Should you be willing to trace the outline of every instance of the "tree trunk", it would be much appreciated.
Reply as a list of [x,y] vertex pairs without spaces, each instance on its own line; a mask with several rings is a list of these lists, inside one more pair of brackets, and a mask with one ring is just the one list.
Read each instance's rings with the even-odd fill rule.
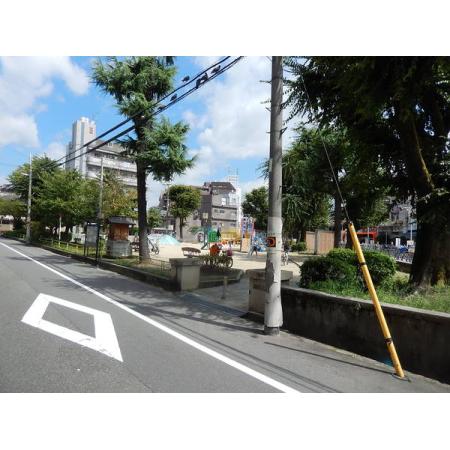
[[342,207],[341,203],[340,196],[336,193],[334,197],[334,201],[335,205],[334,210],[334,247],[337,248],[339,247],[341,239],[341,235],[342,227],[341,223],[342,219]]
[[147,213],[146,190],[146,169],[137,161],[137,194],[138,216],[139,240],[139,257],[140,261],[145,261],[150,259],[150,254],[148,241],[147,224]]
[[[450,284],[450,228],[448,224],[437,221],[426,220],[426,209],[422,206],[418,204],[417,211],[417,217],[418,227],[416,241],[416,245],[413,262],[410,275],[410,282],[418,286],[424,287],[432,285],[439,285]],[[432,209],[436,209],[435,205]]]
[[180,218],[180,225],[179,223],[180,231],[180,239],[182,242],[183,236],[183,224],[184,226],[183,220],[184,219]]

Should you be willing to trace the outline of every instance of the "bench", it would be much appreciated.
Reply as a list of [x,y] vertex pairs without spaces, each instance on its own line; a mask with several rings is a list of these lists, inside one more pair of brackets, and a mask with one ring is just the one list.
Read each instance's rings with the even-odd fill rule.
[[192,257],[201,255],[201,251],[199,249],[191,247],[182,247],[183,255],[190,258]]

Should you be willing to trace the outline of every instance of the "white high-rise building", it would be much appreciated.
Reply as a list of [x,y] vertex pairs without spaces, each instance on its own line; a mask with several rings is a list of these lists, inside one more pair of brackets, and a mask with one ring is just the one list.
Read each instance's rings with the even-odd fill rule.
[[[97,178],[100,173],[102,158],[104,170],[108,169],[114,171],[127,188],[136,188],[137,184],[136,173],[136,164],[121,156],[124,149],[119,144],[110,143],[87,154],[86,153],[87,148],[80,148],[90,141],[95,140],[88,148],[92,148],[104,142],[96,139],[96,123],[85,116],[73,123],[72,130],[72,140],[68,145],[66,151],[66,157],[67,161],[65,165],[66,169],[74,169],[78,171],[86,178]],[[82,155],[74,160],[73,158],[81,154]]]

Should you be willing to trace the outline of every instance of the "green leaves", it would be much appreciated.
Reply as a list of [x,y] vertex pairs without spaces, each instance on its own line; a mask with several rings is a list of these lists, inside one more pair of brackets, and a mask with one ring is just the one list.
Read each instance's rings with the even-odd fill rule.
[[254,218],[256,221],[255,227],[260,230],[267,230],[268,204],[268,192],[267,188],[263,186],[259,188],[254,189],[246,194],[243,202],[242,203],[242,209],[244,214]]

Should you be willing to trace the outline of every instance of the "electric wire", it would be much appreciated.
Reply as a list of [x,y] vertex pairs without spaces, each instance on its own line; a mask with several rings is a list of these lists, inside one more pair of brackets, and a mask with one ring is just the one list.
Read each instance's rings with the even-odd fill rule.
[[[124,120],[104,132],[95,138],[89,141],[82,146],[76,149],[64,156],[55,161],[57,163],[69,157],[92,144],[96,142],[100,139],[121,127],[143,113],[145,111],[139,111],[139,112]],[[198,79],[203,76],[210,70],[222,64],[226,61],[232,57],[228,56],[221,59],[200,72],[196,75],[188,80],[186,82],[162,97],[155,103],[155,107],[162,102],[168,98],[173,96],[177,92],[181,89],[186,87],[194,82]],[[129,128],[127,132],[131,131]]]
[[[216,72],[200,84],[191,88],[180,96],[153,112],[150,117],[153,117],[163,112],[170,107],[182,100],[189,95],[203,86],[229,69],[233,66],[243,58],[242,56],[236,58],[232,61]],[[58,167],[74,160],[89,153],[90,153],[127,134],[135,129],[135,125],[133,125],[128,128],[117,134],[105,141],[93,147],[89,148],[84,152],[77,155],[58,164],[53,167]],[[218,63],[214,64],[217,65]]]

